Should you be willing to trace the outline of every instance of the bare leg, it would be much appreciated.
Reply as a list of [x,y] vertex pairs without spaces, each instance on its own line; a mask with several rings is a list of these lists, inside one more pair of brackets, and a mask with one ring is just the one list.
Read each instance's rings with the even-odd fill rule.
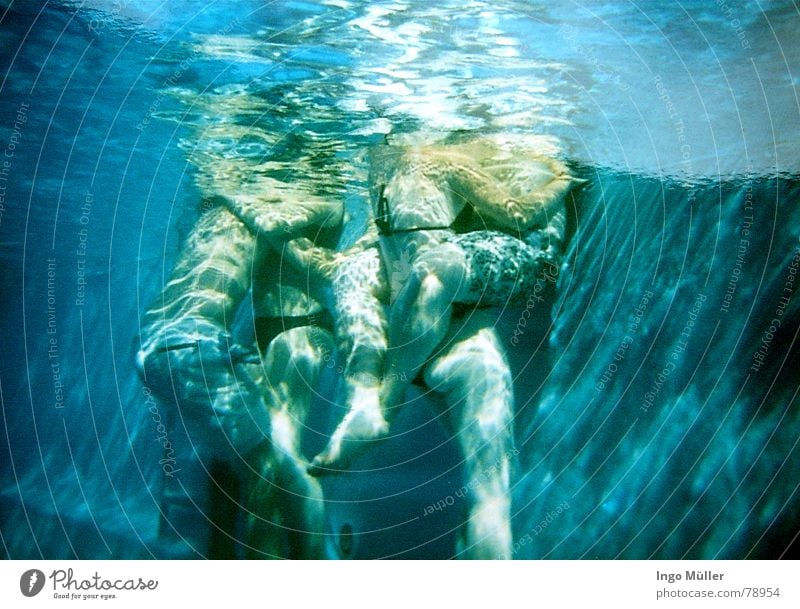
[[144,318],[141,348],[137,356],[137,366],[144,381],[160,399],[175,401],[199,448],[209,456],[226,460],[237,452],[247,452],[262,440],[265,419],[261,391],[251,373],[257,372],[258,354],[232,343],[229,330],[239,305],[250,286],[252,262],[257,253],[256,239],[240,220],[224,208],[215,208],[201,216],[185,244],[171,278],[158,301],[148,310]]
[[[245,461],[248,469],[249,505],[256,506],[251,517],[249,540],[255,554],[279,556],[322,557],[323,507],[320,484],[306,473],[306,462],[301,458],[299,438],[317,382],[324,353],[333,351],[330,334],[314,328],[297,328],[276,338],[262,361],[257,352],[232,343],[230,329],[240,303],[251,286],[253,263],[261,258],[256,238],[243,221],[223,206],[203,214],[187,240],[172,275],[161,296],[145,315],[137,364],[143,379],[161,399],[175,402],[200,455],[229,468],[239,461],[239,474]],[[219,536],[226,544],[232,532],[229,517]],[[218,497],[213,507],[220,508],[225,501]],[[230,503],[238,498],[221,494]]]
[[413,262],[411,274],[390,310],[389,329],[389,348],[384,367],[381,401],[389,418],[404,399],[405,391],[440,344],[449,330],[453,303],[464,300],[469,271],[464,253],[456,246],[446,243],[420,253]]
[[[328,447],[313,463],[334,470],[347,467],[368,445],[368,440],[380,439],[386,435],[393,416],[402,404],[407,387],[440,346],[450,327],[453,302],[501,306],[528,298],[552,256],[550,251],[538,245],[532,246],[514,237],[494,231],[480,231],[459,235],[448,235],[444,241],[425,241],[412,262],[412,271],[390,310],[389,331],[389,348],[383,358],[384,363],[377,387],[372,386],[367,394],[353,394],[348,402],[350,410],[334,434]],[[360,424],[364,421],[381,421],[381,427]]]
[[385,315],[382,301],[384,287],[376,279],[382,277],[381,261],[375,248],[362,251],[342,262],[333,279],[333,289],[336,296],[336,311],[338,352],[343,359],[339,367],[343,375],[337,397],[351,408],[334,432],[326,448],[315,457],[309,470],[312,475],[331,473],[345,467],[373,441],[384,437],[388,432],[388,424],[380,399],[382,367],[387,347]]
[[282,332],[269,344],[263,360],[268,389],[269,414],[271,423],[270,444],[256,456],[256,467],[250,478],[250,487],[248,503],[247,535],[250,557],[322,558],[324,554],[324,505],[320,483],[306,472],[306,463],[301,451],[302,435],[323,367],[325,354],[333,352],[333,339],[327,331],[316,327],[306,326]]
[[558,212],[547,228],[527,234],[527,242],[498,231],[478,231],[450,236],[443,242],[420,252],[413,264],[413,272],[391,309],[390,320],[390,348],[386,358],[382,399],[388,407],[402,402],[405,390],[427,360],[441,344],[450,324],[450,316],[453,303],[498,307],[522,305],[534,292],[537,282],[549,275],[560,260],[560,251],[564,228],[564,212]]
[[476,559],[511,559],[512,539],[510,521],[510,476],[511,460],[514,454],[512,425],[514,404],[512,378],[504,351],[491,327],[484,327],[471,332],[466,328],[456,336],[449,351],[432,362],[426,370],[426,381],[433,390],[444,392],[452,415],[464,460],[464,476],[468,489],[468,516],[463,537],[459,544],[462,557]]
[[[570,184],[565,168],[555,161],[502,149],[488,141],[482,145],[456,146],[400,154],[401,165],[382,193],[414,236],[408,237],[406,254],[413,256],[411,273],[390,309],[388,343],[378,381],[359,386],[352,382],[346,400],[350,410],[333,435],[328,447],[313,461],[312,473],[345,468],[374,440],[384,437],[397,406],[403,403],[405,391],[440,344],[449,329],[453,302],[499,306],[529,297],[545,266],[557,264],[565,229],[563,198]],[[431,220],[450,205],[454,213],[459,207],[451,198],[453,193],[470,202],[478,216],[517,232],[517,237],[486,229],[459,235],[437,231],[415,231],[412,227],[436,225]],[[362,331],[365,325],[352,324],[353,332]],[[397,260],[385,260],[390,268]],[[519,231],[527,232],[523,242]]]

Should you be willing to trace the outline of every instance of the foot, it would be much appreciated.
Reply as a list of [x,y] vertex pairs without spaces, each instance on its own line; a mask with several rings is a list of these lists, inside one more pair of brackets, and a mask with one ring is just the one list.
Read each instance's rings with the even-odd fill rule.
[[334,432],[326,448],[314,458],[307,471],[312,475],[317,476],[335,473],[348,468],[373,442],[388,436],[389,426],[382,413],[379,400],[380,391],[379,387],[360,388],[354,391],[350,410]]

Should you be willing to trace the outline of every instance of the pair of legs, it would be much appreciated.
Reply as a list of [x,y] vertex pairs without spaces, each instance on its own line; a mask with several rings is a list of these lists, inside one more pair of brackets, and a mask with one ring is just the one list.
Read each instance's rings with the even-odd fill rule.
[[[373,322],[349,323],[354,329],[368,328],[373,336],[367,335],[360,344],[347,344],[343,351],[351,354],[349,379],[363,379],[346,397],[350,410],[335,431],[326,449],[314,459],[313,472],[347,468],[369,442],[384,437],[409,385],[441,346],[451,327],[453,305],[515,307],[540,290],[535,286],[545,277],[550,277],[559,260],[564,227],[564,213],[559,211],[548,228],[530,232],[525,241],[497,231],[477,231],[460,235],[447,230],[413,232],[397,237],[393,247],[383,248],[393,261],[406,255],[411,261],[408,275],[390,308],[388,322],[377,316]],[[358,284],[356,273],[367,274],[364,268],[358,268],[341,283]],[[355,286],[352,290],[356,301],[363,304],[367,299]],[[345,310],[339,316],[345,320],[349,315]],[[376,307],[364,307],[368,312]]]
[[[307,474],[300,450],[300,439],[326,352],[333,348],[329,332],[306,325],[279,334],[261,355],[254,345],[243,346],[233,343],[231,328],[238,309],[252,283],[253,268],[260,257],[255,233],[227,208],[219,206],[203,214],[187,240],[171,278],[157,302],[145,313],[141,346],[136,363],[145,383],[164,401],[177,403],[180,416],[199,455],[210,464],[213,495],[230,502],[239,501],[230,490],[243,485],[250,556],[322,557],[323,512],[322,495],[318,482]],[[212,521],[224,539],[233,533]],[[216,476],[236,477],[242,484],[230,480],[212,479]]]
[[[392,297],[388,323],[368,300],[376,298],[349,276],[363,276],[368,265],[355,260],[343,274],[339,293],[352,293],[343,300],[359,302],[375,319],[348,310],[336,311],[339,320],[353,319],[345,325],[365,335],[360,345],[356,340],[344,341],[343,352],[348,354],[349,377],[362,379],[356,383],[349,382],[346,402],[350,409],[323,452],[314,459],[311,471],[346,468],[367,442],[387,435],[394,409],[403,401],[405,391],[442,342],[450,327],[453,303],[503,307],[529,298],[545,269],[559,265],[566,223],[564,200],[573,180],[564,164],[540,153],[548,148],[537,138],[493,136],[454,139],[440,143],[381,146],[372,151],[370,173],[372,205],[376,224],[382,231],[383,282],[400,283],[399,293]],[[379,272],[365,280],[374,285]]]
[[367,341],[373,349],[362,346],[363,354],[373,354],[353,363],[365,380],[361,390],[350,395],[350,410],[334,433],[326,449],[313,460],[312,472],[316,474],[347,467],[372,441],[386,436],[395,411],[402,405],[406,389],[422,370],[429,389],[443,393],[451,412],[452,432],[460,441],[468,490],[468,516],[461,545],[464,558],[510,558],[512,546],[510,522],[510,473],[513,451],[513,381],[504,349],[495,333],[492,316],[475,308],[457,330],[453,325],[453,305],[457,303],[477,306],[516,307],[538,292],[537,283],[550,280],[560,259],[565,223],[564,210],[555,213],[547,228],[531,231],[524,240],[496,231],[477,231],[460,235],[448,230],[405,232],[393,249],[386,247],[389,259],[398,260],[398,249],[411,259],[411,269],[389,311],[387,345],[377,340]]

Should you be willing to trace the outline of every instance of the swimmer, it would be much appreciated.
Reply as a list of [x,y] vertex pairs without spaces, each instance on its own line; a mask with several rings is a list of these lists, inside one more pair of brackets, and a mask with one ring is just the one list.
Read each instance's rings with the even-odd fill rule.
[[[453,303],[474,306],[507,306],[526,300],[543,268],[559,266],[565,227],[564,199],[571,181],[565,167],[557,161],[540,156],[530,150],[489,138],[465,143],[385,148],[373,153],[371,184],[381,253],[388,270],[405,258],[409,267],[408,276],[392,296],[388,323],[382,320],[375,328],[388,328],[388,350],[380,340],[368,341],[358,349],[375,351],[364,378],[375,378],[376,383],[366,384],[326,450],[315,458],[314,467],[327,468],[346,467],[351,459],[348,453],[362,441],[385,436],[391,411],[449,330]],[[356,273],[368,277],[370,272],[365,268]],[[379,366],[374,363],[375,357],[386,359]],[[353,260],[350,268],[358,268],[358,260]]]
[[388,329],[388,338],[375,339],[361,349],[369,354],[365,385],[349,404],[349,410],[324,451],[313,460],[310,470],[315,476],[348,467],[370,442],[386,436],[392,419],[408,385],[426,365],[424,376],[429,388],[445,393],[465,461],[465,478],[472,479],[493,469],[487,482],[471,491],[469,512],[462,544],[465,558],[511,558],[510,483],[513,407],[513,382],[503,347],[495,333],[492,320],[478,313],[457,329],[451,327],[453,304],[502,307],[526,300],[544,267],[558,267],[562,253],[565,225],[564,199],[571,182],[564,165],[517,143],[488,138],[461,143],[383,148],[372,156],[372,198],[385,268],[391,268],[405,257],[410,265],[408,277],[392,296],[388,322],[375,310],[376,330]]
[[[322,558],[323,554],[323,498],[319,482],[307,474],[299,440],[323,366],[323,357],[332,350],[331,324],[310,276],[318,271],[303,265],[318,260],[308,255],[309,243],[331,241],[342,221],[342,205],[290,187],[269,178],[260,177],[231,197],[221,188],[214,194],[218,204],[201,216],[185,244],[171,277],[157,302],[145,313],[137,365],[143,379],[157,397],[175,402],[199,454],[211,462],[210,470],[244,479],[248,557]],[[255,344],[241,344],[233,339],[232,326],[249,291],[253,297]],[[212,480],[212,486],[227,488],[225,480]]]

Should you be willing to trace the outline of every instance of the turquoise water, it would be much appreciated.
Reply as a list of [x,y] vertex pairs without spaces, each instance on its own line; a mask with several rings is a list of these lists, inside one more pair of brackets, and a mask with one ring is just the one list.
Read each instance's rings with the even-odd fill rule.
[[[798,13],[790,3],[726,2],[623,2],[330,2],[99,2],[1,3],[0,145],[4,148],[0,226],[3,302],[0,374],[3,420],[2,548],[10,558],[198,557],[208,554],[204,474],[176,429],[180,486],[164,475],[156,422],[133,366],[139,320],[166,280],[183,239],[201,211],[204,174],[210,166],[270,163],[274,174],[344,198],[350,215],[342,246],[363,232],[368,149],[392,133],[467,131],[539,136],[586,181],[573,198],[569,253],[560,277],[552,324],[509,350],[517,378],[516,442],[521,452],[514,481],[515,558],[779,556],[797,531],[797,359],[798,299],[788,282],[798,245]],[[450,557],[462,514],[457,506],[423,519],[425,508],[462,486],[457,452],[426,405],[398,422],[397,438],[359,467],[365,471],[327,483],[331,556],[342,555],[339,533],[352,529],[354,557]],[[519,315],[510,313],[498,325],[510,338]],[[782,321],[765,347],[765,337],[776,317]]]

